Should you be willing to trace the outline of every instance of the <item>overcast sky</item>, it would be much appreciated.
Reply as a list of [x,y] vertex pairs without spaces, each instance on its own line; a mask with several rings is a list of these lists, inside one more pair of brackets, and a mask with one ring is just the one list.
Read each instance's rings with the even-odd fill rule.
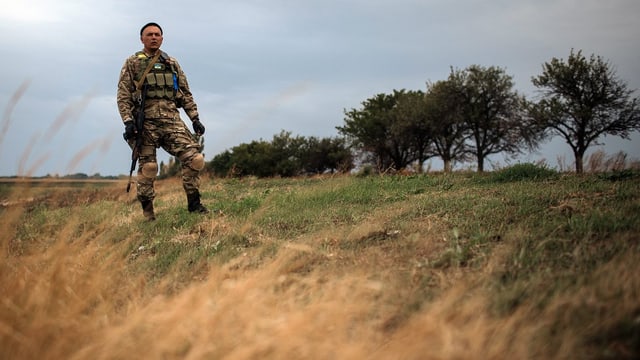
[[[125,58],[142,48],[138,29],[148,21],[158,22],[164,29],[163,50],[178,60],[186,73],[206,129],[205,152],[207,161],[226,149],[258,139],[270,140],[283,129],[299,136],[338,137],[336,127],[344,125],[344,109],[360,108],[363,101],[380,93],[391,93],[394,89],[425,90],[427,82],[447,79],[451,67],[463,69],[471,65],[499,66],[514,78],[515,90],[531,98],[536,94],[530,78],[541,74],[543,64],[555,57],[566,59],[572,48],[605,58],[631,89],[640,89],[640,0],[298,0],[231,1],[197,0],[170,1],[102,0],[0,0],[0,51],[3,73],[0,83],[0,176],[86,173],[108,175],[126,174],[130,165],[130,151],[122,138],[123,126],[117,110],[115,95],[119,73]],[[558,166],[558,156],[573,164],[569,146],[558,139],[545,143],[539,153],[523,157],[519,161],[547,160],[549,166]],[[640,158],[640,136],[635,133],[631,141],[608,136],[603,150],[610,154],[623,150],[633,158]],[[169,155],[159,149],[159,161],[168,161]],[[494,159],[494,165],[504,165],[504,160]]]

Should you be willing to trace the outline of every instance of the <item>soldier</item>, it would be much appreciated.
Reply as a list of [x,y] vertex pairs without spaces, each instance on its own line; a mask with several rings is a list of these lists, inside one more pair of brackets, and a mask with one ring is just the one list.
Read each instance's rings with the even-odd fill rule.
[[[140,31],[140,38],[144,48],[127,58],[120,73],[117,94],[118,109],[125,126],[124,137],[132,148],[138,135],[141,142],[138,149],[139,161],[137,176],[137,197],[142,206],[144,216],[149,220],[155,220],[153,201],[155,197],[154,183],[158,170],[156,149],[160,147],[180,160],[182,168],[182,183],[187,196],[188,211],[199,213],[208,213],[207,209],[201,204],[199,188],[199,172],[204,168],[205,162],[198,143],[180,117],[178,108],[182,107],[191,121],[195,133],[199,136],[205,133],[205,128],[199,119],[199,114],[185,75],[177,61],[159,49],[163,41],[163,29],[156,23],[151,22],[143,26]],[[144,123],[142,132],[138,130],[133,122],[140,103],[143,98]]]

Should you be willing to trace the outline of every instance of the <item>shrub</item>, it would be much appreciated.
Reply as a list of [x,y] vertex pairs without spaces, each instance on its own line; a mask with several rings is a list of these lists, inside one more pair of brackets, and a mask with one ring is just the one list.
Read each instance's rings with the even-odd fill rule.
[[640,176],[640,171],[635,169],[624,169],[622,170],[615,170],[611,172],[602,173],[598,175],[598,178],[605,180],[612,181],[620,181],[632,179]]
[[528,180],[543,180],[558,177],[558,172],[543,164],[522,163],[524,164],[517,164],[500,170],[492,174],[490,178],[493,182],[510,182]]

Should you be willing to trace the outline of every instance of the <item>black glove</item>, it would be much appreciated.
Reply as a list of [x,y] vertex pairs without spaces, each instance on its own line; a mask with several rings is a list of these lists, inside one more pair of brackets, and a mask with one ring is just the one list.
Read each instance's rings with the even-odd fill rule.
[[134,122],[131,120],[124,122],[125,126],[125,132],[123,135],[125,140],[128,141],[134,139],[135,139],[137,131],[135,130]]
[[196,135],[200,136],[204,134],[205,132],[205,128],[198,118],[194,118],[192,122],[194,131],[196,134]]

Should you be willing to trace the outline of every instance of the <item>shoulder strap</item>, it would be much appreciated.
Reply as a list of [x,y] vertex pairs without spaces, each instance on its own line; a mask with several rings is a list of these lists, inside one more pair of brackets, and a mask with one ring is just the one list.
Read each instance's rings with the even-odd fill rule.
[[154,65],[158,59],[162,51],[158,50],[147,67],[143,73],[141,77],[136,83],[136,91],[141,91],[141,87],[145,80],[146,76]]

